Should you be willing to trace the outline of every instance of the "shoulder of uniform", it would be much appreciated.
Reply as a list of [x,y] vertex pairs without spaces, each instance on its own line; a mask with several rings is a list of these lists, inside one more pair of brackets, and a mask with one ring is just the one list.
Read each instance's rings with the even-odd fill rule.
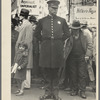
[[65,19],[59,16],[56,17],[61,20],[65,20]]
[[40,20],[41,21],[47,18],[47,16],[44,17],[38,20]]
[[45,20],[47,20],[48,16],[46,16],[38,20],[39,23],[41,23]]

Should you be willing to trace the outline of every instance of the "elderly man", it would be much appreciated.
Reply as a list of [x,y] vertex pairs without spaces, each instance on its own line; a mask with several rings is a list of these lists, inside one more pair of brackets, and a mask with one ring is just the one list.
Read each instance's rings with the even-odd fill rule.
[[41,97],[40,96],[40,100],[48,99],[49,98],[53,98],[55,100],[62,100],[58,97],[58,93],[59,87],[58,88],[59,82],[59,78],[58,76],[59,68],[63,67],[64,63],[64,59],[63,54],[64,43],[65,39],[69,37],[70,36],[68,26],[65,20],[65,19],[62,18],[57,16],[58,6],[61,3],[57,0],[50,0],[46,3],[48,4],[49,15],[39,20],[39,21],[34,34],[36,37],[40,42],[41,43],[40,56],[39,64],[42,70],[43,76],[46,82],[45,91],[45,95]]
[[79,21],[75,20],[74,20],[71,27],[71,36],[68,40],[66,44],[65,53],[65,58],[69,63],[70,71],[72,91],[71,92],[71,96],[73,96],[77,95],[80,90],[80,96],[85,99],[86,99],[85,91],[86,87],[87,70],[87,63],[86,63],[92,55],[92,38],[89,34],[85,33],[84,34],[81,30],[81,26]]

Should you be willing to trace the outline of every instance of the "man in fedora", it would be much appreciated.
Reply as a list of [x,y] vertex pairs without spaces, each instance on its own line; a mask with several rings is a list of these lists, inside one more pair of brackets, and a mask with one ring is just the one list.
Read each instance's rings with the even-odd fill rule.
[[92,55],[92,37],[88,34],[82,32],[81,30],[81,26],[79,21],[75,20],[74,20],[71,26],[71,36],[67,41],[65,49],[65,58],[69,63],[70,72],[71,82],[71,87],[72,91],[71,92],[71,96],[74,96],[78,94],[79,91],[81,97],[85,99],[86,99],[85,91],[86,87],[87,70],[87,65],[86,63]]
[[19,35],[18,39],[16,43],[16,53],[18,48],[19,43],[24,43],[28,45],[29,54],[28,57],[27,71],[26,74],[25,86],[26,88],[30,88],[31,84],[31,70],[33,67],[33,55],[32,57],[33,53],[33,46],[32,42],[33,38],[33,29],[31,24],[28,20],[29,12],[29,10],[25,9],[21,9],[20,14],[20,19],[22,22],[22,23],[18,30],[19,30]]
[[40,53],[39,65],[42,71],[43,75],[44,78],[46,82],[45,87],[45,92],[44,96],[40,97],[40,100],[48,99],[49,98],[53,98],[55,100],[61,100],[58,95],[59,87],[58,88],[59,82],[59,76],[58,78],[59,70],[62,66],[63,68],[64,62],[63,51],[64,45],[64,41],[70,36],[69,31],[68,25],[67,24],[65,20],[65,19],[62,18],[57,16],[58,7],[60,3],[58,0],[51,0],[47,1],[49,13],[47,16],[39,20],[39,21],[34,34],[36,38],[40,41],[41,46]]

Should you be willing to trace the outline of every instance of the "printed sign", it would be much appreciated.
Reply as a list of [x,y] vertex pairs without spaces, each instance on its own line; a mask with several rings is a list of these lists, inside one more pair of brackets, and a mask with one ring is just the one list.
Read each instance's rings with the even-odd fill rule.
[[19,9],[19,11],[23,8],[27,9],[31,12],[28,14],[33,15],[39,15],[39,0],[19,0],[19,6],[20,4]]
[[84,20],[88,22],[88,25],[92,27],[92,26],[96,26],[97,24],[97,18],[96,20],[97,16],[97,11],[96,13],[97,9],[96,11],[97,7],[95,6],[83,6],[79,7],[75,7],[74,10],[74,19],[79,20],[81,22]]

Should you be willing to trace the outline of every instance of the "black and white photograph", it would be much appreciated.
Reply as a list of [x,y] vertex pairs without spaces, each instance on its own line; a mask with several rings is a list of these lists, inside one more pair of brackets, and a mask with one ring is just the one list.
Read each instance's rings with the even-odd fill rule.
[[[2,20],[3,25],[2,28],[4,31],[2,34],[2,58],[3,56],[2,63],[2,93],[2,100],[85,100],[99,100],[98,97],[98,80],[99,70],[98,72],[99,67],[98,62],[98,33],[98,0],[11,0],[9,5],[8,3],[8,7],[5,7],[6,10],[2,11],[3,15],[2,16],[3,22]],[[1,4],[7,6],[7,4],[4,4],[10,1],[8,0]],[[8,12],[8,18],[6,17]],[[7,98],[7,94],[9,97]]]

